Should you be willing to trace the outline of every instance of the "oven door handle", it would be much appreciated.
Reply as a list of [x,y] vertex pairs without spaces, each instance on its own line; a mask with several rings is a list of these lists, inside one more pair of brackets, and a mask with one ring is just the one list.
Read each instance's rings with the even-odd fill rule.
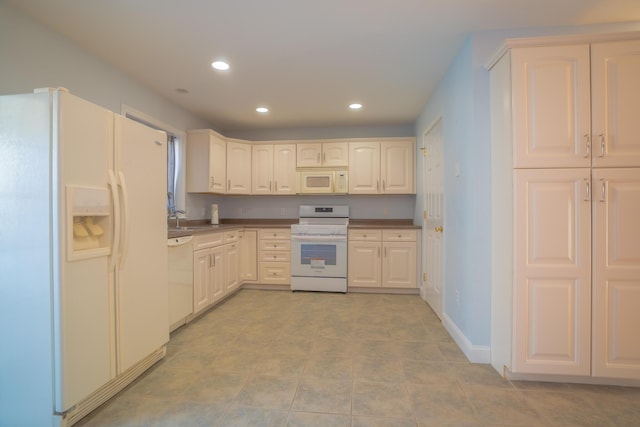
[[306,235],[302,236],[292,235],[291,238],[292,241],[309,242],[347,242],[347,236],[317,235],[312,236]]

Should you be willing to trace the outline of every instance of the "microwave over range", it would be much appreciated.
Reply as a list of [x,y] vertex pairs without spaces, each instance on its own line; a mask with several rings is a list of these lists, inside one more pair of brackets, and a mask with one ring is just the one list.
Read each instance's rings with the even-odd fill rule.
[[309,168],[311,169],[298,169],[299,189],[300,194],[348,194],[348,171],[344,170]]

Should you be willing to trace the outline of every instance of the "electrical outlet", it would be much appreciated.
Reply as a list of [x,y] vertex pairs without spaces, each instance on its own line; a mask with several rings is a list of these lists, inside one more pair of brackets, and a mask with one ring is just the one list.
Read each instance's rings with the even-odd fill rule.
[[388,216],[389,213],[388,208],[384,207],[386,208],[383,208],[383,214],[384,216]]
[[285,208],[280,208],[280,214],[281,216],[285,216],[286,212]]
[[423,282],[426,282],[427,280],[427,273],[425,272],[423,272],[423,276],[422,278]]

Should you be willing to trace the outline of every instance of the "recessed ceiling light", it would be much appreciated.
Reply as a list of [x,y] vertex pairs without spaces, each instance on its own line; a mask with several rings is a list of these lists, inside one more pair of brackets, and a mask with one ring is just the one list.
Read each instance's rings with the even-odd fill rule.
[[357,110],[362,108],[362,104],[358,103],[353,103],[349,105],[349,108],[353,110]]
[[270,110],[266,107],[257,107],[256,110],[258,113],[268,113],[269,111]]
[[228,70],[230,68],[229,64],[223,61],[215,61],[211,64],[213,68],[217,70],[224,71]]

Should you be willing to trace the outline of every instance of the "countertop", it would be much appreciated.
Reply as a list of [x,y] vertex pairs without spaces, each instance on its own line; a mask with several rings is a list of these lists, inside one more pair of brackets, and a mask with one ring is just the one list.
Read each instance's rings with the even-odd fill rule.
[[[168,232],[168,238],[174,238],[192,235],[197,235],[220,231],[227,231],[242,228],[290,228],[291,224],[298,223],[298,218],[292,219],[222,219],[219,225],[210,225],[207,220],[180,220],[180,226],[198,227],[194,229],[177,229],[170,227],[176,223],[171,220]],[[386,219],[350,219],[349,228],[354,229],[370,228],[385,229],[421,229],[420,225],[414,225],[412,220],[408,219],[396,219],[392,220]]]

